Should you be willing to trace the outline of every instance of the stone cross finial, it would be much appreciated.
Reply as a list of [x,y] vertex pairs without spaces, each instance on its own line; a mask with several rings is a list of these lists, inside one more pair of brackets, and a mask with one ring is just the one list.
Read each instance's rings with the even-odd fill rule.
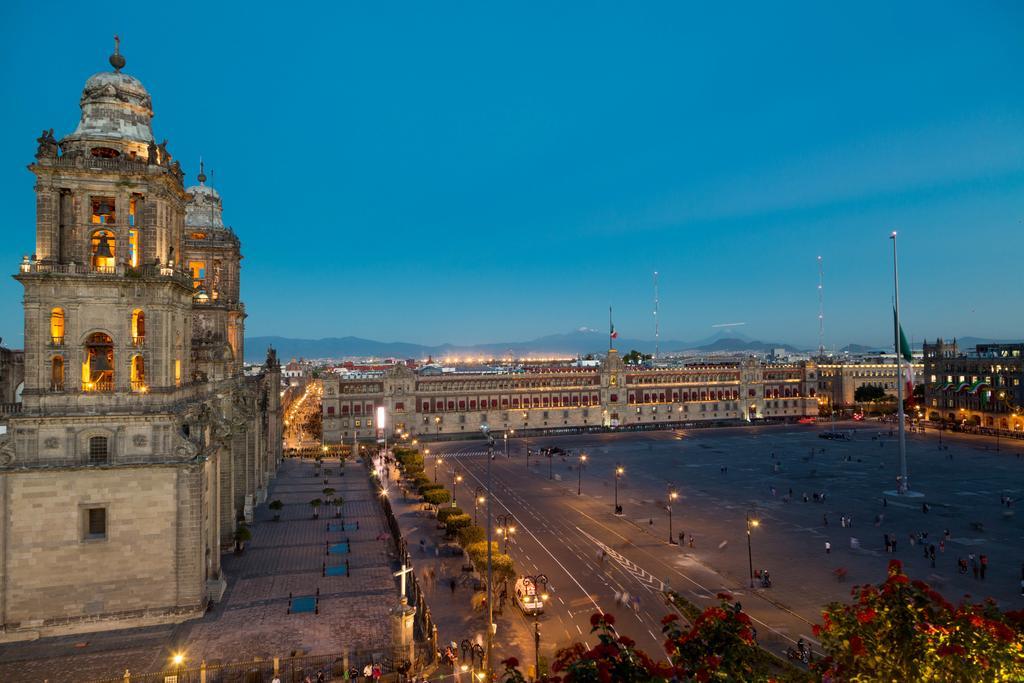
[[406,593],[406,575],[412,572],[413,568],[407,565],[403,562],[401,570],[400,570],[392,575],[400,578],[401,586],[400,593],[400,597],[405,597]]

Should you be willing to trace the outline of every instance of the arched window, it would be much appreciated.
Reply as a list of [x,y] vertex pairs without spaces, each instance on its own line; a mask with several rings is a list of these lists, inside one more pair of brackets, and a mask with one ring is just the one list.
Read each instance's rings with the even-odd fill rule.
[[131,325],[131,333],[133,341],[133,345],[140,346],[144,345],[145,335],[145,315],[142,309],[136,309],[132,312]]
[[59,307],[52,308],[50,319],[50,332],[52,344],[56,346],[62,346],[64,342],[65,326],[65,315],[63,309]]
[[111,337],[105,333],[97,332],[89,336],[86,341],[82,366],[82,390],[88,392],[112,392],[114,388],[114,362],[113,343]]
[[64,359],[62,356],[54,356],[51,360],[51,370],[50,387],[52,391],[64,391],[65,366]]
[[132,357],[131,366],[131,390],[144,393],[148,390],[146,385],[145,366],[144,357],[141,355],[136,355]]
[[90,241],[90,256],[92,269],[97,271],[112,272],[115,265],[116,247],[116,239],[114,233],[109,230],[102,229],[93,231]]
[[89,464],[105,464],[109,461],[108,444],[108,439],[103,436],[94,436],[89,438]]

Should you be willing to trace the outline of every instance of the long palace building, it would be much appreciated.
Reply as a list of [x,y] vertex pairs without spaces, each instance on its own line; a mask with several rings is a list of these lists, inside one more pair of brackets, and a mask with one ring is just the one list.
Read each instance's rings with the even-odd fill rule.
[[368,373],[358,378],[328,377],[323,380],[323,431],[325,444],[339,444],[377,436],[377,409],[383,406],[387,433],[406,432],[416,436],[475,434],[484,423],[494,430],[551,431],[567,428],[629,428],[641,425],[676,426],[690,423],[737,422],[774,418],[791,419],[818,414],[817,369],[813,362],[771,364],[753,358],[719,363],[702,363],[669,368],[645,368],[625,364],[613,349],[598,367],[539,366],[508,373],[419,373],[400,363],[380,373]]

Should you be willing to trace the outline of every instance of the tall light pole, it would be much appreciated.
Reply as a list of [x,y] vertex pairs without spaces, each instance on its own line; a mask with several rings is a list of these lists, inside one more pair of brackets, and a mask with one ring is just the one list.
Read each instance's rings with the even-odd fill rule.
[[587,455],[585,453],[581,453],[579,458],[578,473],[578,495],[581,495],[581,491],[582,471],[584,465],[587,459]]
[[751,516],[749,510],[746,514],[746,530],[748,550],[748,560],[750,580],[750,587],[754,589],[754,573],[752,561],[751,538],[751,529],[759,526],[759,520]]
[[[433,483],[437,483],[437,472],[438,458],[436,454],[434,457]],[[425,457],[430,457],[430,449],[425,447],[424,451]]]
[[624,467],[617,465],[615,469],[615,476],[614,480],[615,486],[615,493],[614,504],[615,508],[614,513],[617,515],[621,515],[621,509],[618,503],[618,483],[619,479],[624,473]]
[[504,432],[504,447],[506,458],[507,460],[509,457],[508,443],[510,436],[514,436],[514,429],[509,429]]
[[485,497],[481,494],[485,492],[485,490],[482,486],[477,486],[474,493],[474,524],[477,524],[477,520],[478,504],[485,502]]
[[553,480],[553,453],[549,448],[547,455],[549,459],[549,480]]
[[481,425],[481,430],[487,439],[487,472],[486,491],[487,495],[486,508],[487,578],[487,595],[488,617],[487,629],[485,674],[488,682],[493,680],[492,654],[493,650],[493,638],[495,626],[493,611],[493,580],[492,557],[492,534],[491,497],[490,492],[492,482],[492,466],[494,442],[493,437],[489,434],[489,426],[485,423]]
[[540,634],[539,623],[539,615],[544,603],[548,598],[546,590],[548,581],[546,575],[542,574],[534,576],[524,576],[523,580],[528,592],[531,585],[534,592],[534,597],[539,597],[542,605],[541,609],[534,609],[534,616],[535,670],[535,680],[540,680],[539,653]]
[[456,500],[456,484],[462,482],[463,478],[461,474],[457,474],[456,470],[453,466],[452,471],[452,494],[451,507],[457,507]]
[[499,531],[501,532],[504,538],[504,546],[503,550],[504,554],[508,555],[508,548],[509,536],[515,532],[515,526],[511,523],[515,520],[511,514],[496,515]]
[[678,493],[674,490],[670,488],[667,498],[667,503],[666,507],[668,512],[668,538],[669,544],[674,544],[675,542],[672,529],[672,504],[678,497]]

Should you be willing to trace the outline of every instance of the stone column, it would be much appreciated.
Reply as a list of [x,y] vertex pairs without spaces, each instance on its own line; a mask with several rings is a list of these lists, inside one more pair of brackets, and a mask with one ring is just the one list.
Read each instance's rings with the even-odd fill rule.
[[392,637],[393,657],[396,663],[404,659],[414,663],[415,652],[414,631],[414,617],[417,610],[408,604],[408,598],[403,595],[400,599],[400,604],[391,610]]

